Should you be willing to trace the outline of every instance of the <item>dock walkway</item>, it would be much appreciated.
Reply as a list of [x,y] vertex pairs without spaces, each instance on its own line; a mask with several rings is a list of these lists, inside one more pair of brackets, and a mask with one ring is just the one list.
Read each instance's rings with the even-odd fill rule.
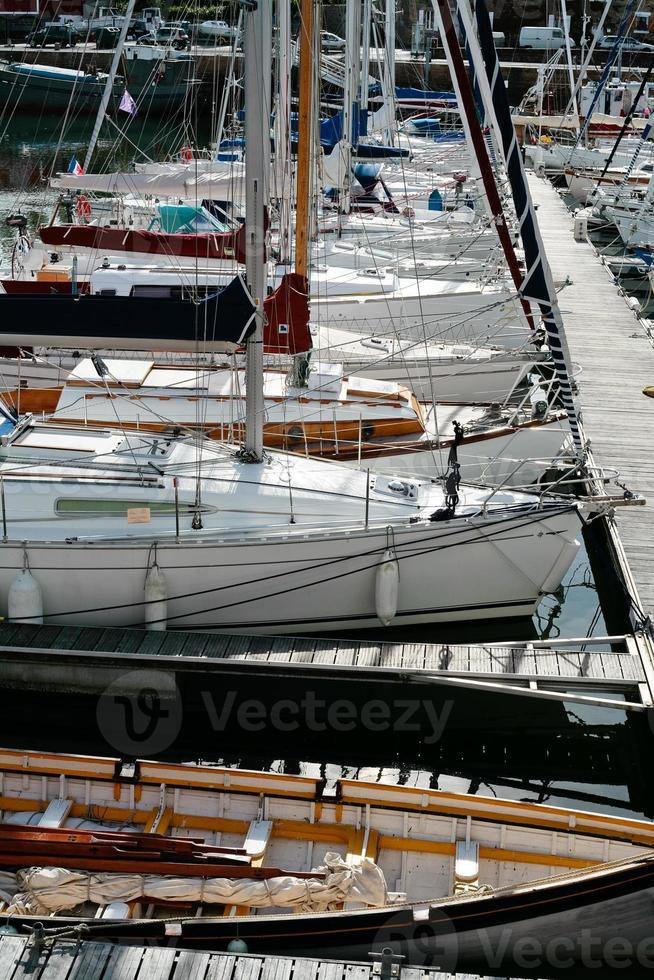
[[[3,980],[116,980],[372,980],[380,975],[372,962],[365,963],[285,957],[213,953],[155,947],[121,946],[87,941],[46,943],[41,950],[27,938],[3,935],[0,939],[0,975]],[[403,980],[447,980],[453,975],[440,972],[437,968],[403,968],[397,974]]]
[[166,671],[179,678],[195,674],[213,675],[274,676],[320,684],[337,678],[357,686],[376,681],[398,683],[487,687],[497,690],[526,690],[592,697],[614,692],[629,702],[647,705],[654,703],[652,678],[638,637],[624,636],[508,644],[473,644],[386,642],[300,637],[272,637],[177,631],[146,631],[142,629],[34,625],[0,622],[0,687],[51,691],[96,693],[103,690],[111,678],[131,669]]
[[528,179],[546,252],[556,284],[571,280],[559,290],[559,301],[572,360],[582,368],[577,380],[585,434],[590,441],[594,461],[608,472],[618,470],[620,481],[649,500],[649,506],[620,508],[615,521],[632,580],[625,582],[631,593],[634,624],[654,615],[654,525],[652,517],[654,502],[654,401],[642,394],[643,386],[654,384],[654,346],[637,317],[615,284],[612,276],[590,242],[577,242],[574,237],[574,219],[557,192],[548,180],[529,172]]

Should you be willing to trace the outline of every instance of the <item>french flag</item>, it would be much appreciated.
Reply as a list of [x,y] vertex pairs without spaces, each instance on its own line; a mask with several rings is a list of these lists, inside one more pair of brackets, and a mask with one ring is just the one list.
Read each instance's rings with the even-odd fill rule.
[[77,159],[73,157],[70,162],[68,168],[67,173],[79,176],[84,174],[84,170]]

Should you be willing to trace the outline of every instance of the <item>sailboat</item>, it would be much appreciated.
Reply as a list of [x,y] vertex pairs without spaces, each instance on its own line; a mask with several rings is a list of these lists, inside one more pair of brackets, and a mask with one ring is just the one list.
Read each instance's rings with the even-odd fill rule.
[[242,450],[194,439],[150,437],[121,431],[119,414],[115,429],[96,434],[65,428],[51,435],[48,461],[3,462],[0,467],[5,503],[6,538],[0,545],[0,591],[7,597],[18,574],[35,603],[21,618],[63,623],[139,624],[144,622],[257,632],[309,631],[370,626],[381,622],[416,623],[531,614],[543,593],[557,587],[577,551],[581,515],[575,502],[496,489],[492,491],[459,486],[455,458],[445,481],[402,479],[356,471],[337,464],[263,451],[263,298],[267,288],[264,250],[269,96],[261,87],[258,70],[268,77],[264,52],[268,13],[262,5],[248,16],[246,65],[252,66],[246,75],[247,179],[247,226],[258,234],[249,236],[247,282],[255,307],[255,329],[247,344],[246,440]]

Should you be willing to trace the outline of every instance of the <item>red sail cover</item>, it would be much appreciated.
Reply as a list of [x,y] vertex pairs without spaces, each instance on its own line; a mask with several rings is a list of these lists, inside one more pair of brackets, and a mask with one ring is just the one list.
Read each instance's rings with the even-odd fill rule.
[[39,227],[39,235],[44,245],[57,247],[62,246],[75,247],[107,253],[128,251],[137,253],[170,255],[195,259],[233,259],[240,263],[245,263],[245,224],[241,225],[238,230],[221,233],[208,233],[186,234],[112,228],[81,224],[55,224]]
[[312,341],[309,325],[309,308],[307,282],[305,278],[295,273],[285,273],[277,289],[264,300],[265,321],[264,332],[264,349],[266,353],[297,354],[312,350]]

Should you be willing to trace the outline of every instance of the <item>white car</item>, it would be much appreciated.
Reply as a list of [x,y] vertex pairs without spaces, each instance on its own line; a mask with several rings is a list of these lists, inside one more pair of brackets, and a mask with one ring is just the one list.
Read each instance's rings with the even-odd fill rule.
[[322,31],[321,34],[321,46],[324,51],[342,51],[345,49],[346,43],[345,39],[333,33]]
[[207,20],[200,23],[198,29],[198,33],[202,35],[230,40],[235,36],[236,30],[223,20]]
[[[654,46],[650,44],[631,37],[627,37],[622,40],[622,49],[628,51],[639,52],[654,51]],[[617,36],[605,35],[598,43],[597,47],[604,50],[612,49],[617,40]]]

